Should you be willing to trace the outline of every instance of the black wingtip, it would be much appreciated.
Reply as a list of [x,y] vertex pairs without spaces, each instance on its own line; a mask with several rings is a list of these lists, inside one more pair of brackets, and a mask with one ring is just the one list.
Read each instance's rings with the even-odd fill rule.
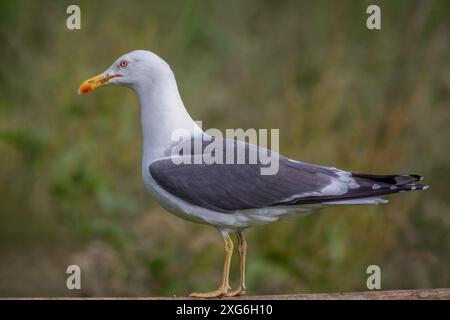
[[425,190],[429,188],[429,185],[422,184],[410,183],[408,184],[402,185],[400,191],[410,191],[421,190]]
[[353,178],[354,177],[361,178],[374,181],[375,182],[380,182],[389,184],[399,186],[412,183],[423,180],[423,177],[419,175],[415,174],[408,174],[386,175],[378,175],[372,174],[356,173],[352,173]]

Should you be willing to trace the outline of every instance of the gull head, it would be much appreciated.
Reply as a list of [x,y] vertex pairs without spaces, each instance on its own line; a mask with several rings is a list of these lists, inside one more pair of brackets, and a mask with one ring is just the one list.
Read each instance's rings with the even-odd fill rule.
[[78,90],[78,94],[85,94],[97,88],[107,85],[116,85],[129,87],[136,90],[138,86],[158,83],[158,79],[163,79],[167,77],[174,77],[169,65],[165,61],[155,54],[151,52],[143,50],[136,50],[120,56],[107,70],[100,74],[82,82]]

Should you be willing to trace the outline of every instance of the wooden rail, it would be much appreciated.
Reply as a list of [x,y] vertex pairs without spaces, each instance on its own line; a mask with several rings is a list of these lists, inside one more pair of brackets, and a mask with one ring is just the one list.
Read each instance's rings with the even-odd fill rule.
[[373,291],[332,293],[308,294],[279,295],[257,296],[245,296],[240,299],[248,299],[287,300],[418,300],[423,299],[428,300],[432,299],[435,300],[450,300],[450,288],[442,288],[440,289],[429,289],[407,290],[389,290],[385,291],[377,290]]
[[[236,298],[222,298],[225,299],[258,300],[398,300],[396,299],[405,300],[450,300],[450,288],[441,288],[437,289],[425,289],[403,290],[380,290],[357,292],[325,293],[307,294],[273,295],[243,296]],[[20,299],[43,300],[47,299],[54,300],[78,300],[85,299],[92,300],[96,299],[105,300],[179,300],[192,299],[194,298],[180,297],[96,297],[84,298],[78,297],[32,297],[28,298],[18,298]],[[13,298],[5,298],[8,299],[15,299]]]

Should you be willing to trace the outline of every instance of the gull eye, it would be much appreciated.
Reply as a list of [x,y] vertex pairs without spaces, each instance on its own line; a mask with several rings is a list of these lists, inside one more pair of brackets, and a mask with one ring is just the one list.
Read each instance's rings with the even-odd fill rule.
[[125,60],[123,60],[120,62],[120,66],[122,67],[126,67],[128,64],[129,63]]

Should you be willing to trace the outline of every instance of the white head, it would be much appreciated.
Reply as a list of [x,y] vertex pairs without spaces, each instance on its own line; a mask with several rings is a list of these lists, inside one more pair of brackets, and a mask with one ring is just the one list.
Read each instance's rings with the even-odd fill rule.
[[169,65],[157,55],[151,52],[143,50],[136,50],[123,55],[119,58],[104,72],[83,82],[78,89],[78,93],[81,94],[87,93],[99,87],[107,85],[116,85],[129,87],[135,90],[140,86],[148,86],[152,84],[158,84],[161,80],[174,77]]

